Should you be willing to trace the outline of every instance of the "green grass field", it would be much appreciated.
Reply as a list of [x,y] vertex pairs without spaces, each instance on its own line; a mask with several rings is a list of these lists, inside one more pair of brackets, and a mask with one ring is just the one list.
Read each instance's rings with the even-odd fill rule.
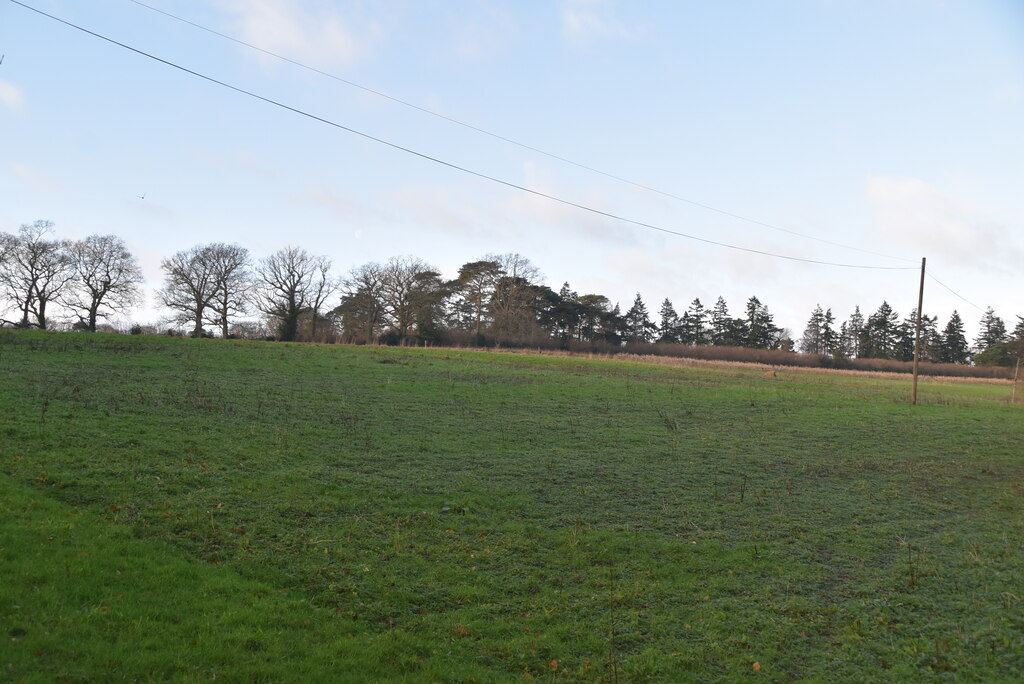
[[919,407],[908,406],[909,381],[839,375],[663,366],[624,361],[444,350],[326,347],[206,340],[0,331],[0,677],[10,681],[182,680],[501,681],[532,679],[580,681],[928,681],[942,679],[1018,681],[1024,677],[1024,406],[1007,404],[1008,385],[925,382]]

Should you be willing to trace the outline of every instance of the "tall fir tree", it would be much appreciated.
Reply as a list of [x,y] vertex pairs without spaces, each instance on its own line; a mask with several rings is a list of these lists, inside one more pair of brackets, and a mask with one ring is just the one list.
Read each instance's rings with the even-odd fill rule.
[[677,344],[681,342],[681,322],[679,316],[670,300],[667,297],[663,302],[659,311],[660,320],[660,324],[658,328],[658,337],[657,341],[661,343],[673,343]]
[[913,361],[916,335],[916,308],[899,324],[897,329],[896,358],[902,361]]
[[750,348],[769,349],[776,349],[779,345],[781,329],[774,325],[773,317],[766,306],[760,302],[756,296],[751,296],[747,302],[745,323],[746,335],[743,345]]
[[941,356],[941,352],[944,341],[942,335],[938,329],[938,317],[923,315],[922,320],[921,347],[921,360],[926,362],[937,363]]
[[821,334],[824,351],[821,353],[829,354],[833,354],[838,343],[838,334],[834,327],[835,319],[831,307],[825,310],[823,326]]
[[979,334],[975,341],[975,351],[982,352],[1000,343],[1007,341],[1008,337],[1005,322],[998,316],[997,316],[992,308],[988,307],[981,318]]
[[547,318],[553,336],[560,341],[563,346],[567,345],[569,340],[578,338],[582,314],[582,308],[578,301],[578,294],[570,288],[569,283],[565,282],[552,302]]
[[842,340],[843,355],[849,358],[858,358],[864,356],[862,341],[865,322],[863,315],[859,310],[859,306],[855,306],[855,310],[850,316],[844,325],[845,329],[845,333]]
[[821,354],[825,353],[825,346],[822,339],[825,317],[819,303],[812,312],[804,331],[798,344],[799,351],[809,354]]
[[739,341],[734,338],[734,330],[733,319],[730,317],[727,304],[723,297],[719,296],[710,314],[710,340],[713,345],[718,346],[723,346],[736,345]]
[[708,328],[708,313],[699,298],[694,298],[684,315],[681,335],[683,343],[695,346],[704,346],[711,343],[710,332]]
[[634,303],[624,316],[624,320],[626,328],[626,342],[650,343],[657,329],[649,317],[647,308],[638,292],[634,301]]
[[968,344],[965,334],[962,320],[957,311],[954,310],[943,332],[942,356],[941,361],[947,363],[965,364],[969,362],[970,356]]
[[840,328],[837,334],[837,342],[832,353],[838,357],[851,358],[854,353],[855,345],[847,328],[848,323],[845,321],[841,323]]
[[[921,318],[920,360],[927,362],[937,362],[940,357],[941,337],[937,330],[937,317],[924,314]],[[898,325],[897,348],[896,358],[903,361],[912,361],[914,357],[914,352],[916,337],[917,312],[916,308]]]
[[862,344],[861,355],[871,358],[888,359],[896,359],[898,354],[899,324],[898,315],[887,302],[883,301],[878,310],[869,317],[862,331]]

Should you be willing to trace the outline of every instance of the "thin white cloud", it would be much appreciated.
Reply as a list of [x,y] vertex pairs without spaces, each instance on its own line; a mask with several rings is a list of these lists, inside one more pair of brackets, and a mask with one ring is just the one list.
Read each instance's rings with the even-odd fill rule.
[[300,202],[323,209],[335,217],[344,220],[365,219],[372,213],[366,204],[348,196],[339,195],[323,187],[314,187],[305,192],[298,198]]
[[518,25],[513,15],[497,8],[490,8],[487,12],[467,17],[459,17],[454,23],[450,48],[458,58],[470,60],[484,60],[492,58],[503,50],[518,33]]
[[54,180],[41,174],[31,167],[25,164],[15,162],[10,164],[10,168],[15,177],[30,188],[36,191],[45,192],[57,192],[61,190],[60,184]]
[[636,32],[623,24],[616,16],[610,0],[564,0],[562,8],[562,34],[572,42],[583,43],[606,38],[630,38]]
[[274,167],[248,150],[226,150],[222,151],[200,150],[196,155],[204,162],[230,171],[248,171],[264,176],[269,175],[274,171]]
[[135,211],[140,213],[151,219],[163,221],[177,221],[179,217],[178,213],[173,209],[153,199],[151,194],[147,200],[138,199],[130,200],[129,206]]
[[220,5],[232,15],[232,22],[242,39],[263,49],[322,68],[343,68],[352,66],[369,52],[369,40],[379,34],[379,27],[372,21],[344,16],[328,4],[317,0],[220,0]]
[[[510,189],[489,188],[471,197],[460,191],[455,192],[442,186],[413,185],[395,189],[381,201],[417,224],[434,231],[461,237],[503,237],[516,236],[527,238],[532,235],[550,235],[552,231],[559,235],[574,235],[588,239],[634,244],[635,232],[630,226],[533,194]],[[525,162],[522,167],[522,175],[516,182],[525,187],[554,196],[564,195],[550,170],[533,162]],[[581,204],[599,208],[605,205],[605,199],[593,193],[584,193],[573,198]]]
[[21,111],[25,109],[26,105],[26,101],[23,92],[14,84],[5,80],[0,80],[0,101],[8,108],[15,111]]
[[1012,84],[996,89],[993,95],[993,102],[997,105],[1004,105],[1024,101],[1024,86],[1017,84]]
[[400,188],[388,194],[387,199],[412,219],[415,225],[419,225],[428,230],[459,237],[483,236],[500,230],[493,222],[485,219],[476,203],[467,202],[464,198],[454,198],[449,189],[439,186],[433,187],[410,187]]
[[[501,215],[510,218],[516,224],[538,225],[556,230],[560,233],[570,231],[586,239],[592,240],[596,239],[619,244],[635,244],[637,228],[629,224],[534,194],[517,191],[509,195],[501,202],[498,210]],[[585,191],[581,194],[574,194],[560,187],[550,168],[531,161],[523,163],[520,184],[529,189],[555,197],[564,197],[581,205],[615,214],[614,208],[608,206],[606,197],[592,191]]]
[[1009,230],[967,199],[944,192],[920,179],[900,177],[870,177],[867,184],[867,198],[877,211],[880,227],[886,238],[907,246],[913,246],[924,254],[932,254],[944,257],[948,262],[963,267],[994,267],[1016,270],[1024,257],[1021,246]]

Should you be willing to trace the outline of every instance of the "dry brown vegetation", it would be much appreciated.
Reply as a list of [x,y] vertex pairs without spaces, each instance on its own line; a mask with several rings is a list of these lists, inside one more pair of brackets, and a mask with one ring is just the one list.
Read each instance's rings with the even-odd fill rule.
[[[575,348],[571,344],[569,350],[531,349],[499,349],[506,352],[530,352],[548,354],[575,355],[592,358],[629,358],[667,365],[687,365],[746,368],[757,370],[784,369],[789,372],[796,371],[872,377],[904,376],[912,373],[914,363],[883,359],[848,359],[783,351],[716,346],[698,347],[670,344],[629,344],[619,347],[611,345],[595,351],[592,344],[588,343]],[[958,364],[920,363],[919,374],[934,379],[1003,383],[1012,383],[1012,369],[993,366],[969,366]]]

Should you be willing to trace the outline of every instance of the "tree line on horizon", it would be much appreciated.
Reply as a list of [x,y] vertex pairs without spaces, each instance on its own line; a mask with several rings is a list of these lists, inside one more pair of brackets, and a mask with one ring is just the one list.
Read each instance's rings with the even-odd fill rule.
[[[833,311],[816,306],[801,336],[795,340],[776,324],[767,306],[751,295],[740,316],[733,316],[722,296],[709,308],[696,297],[681,314],[667,297],[654,318],[639,293],[625,313],[602,294],[577,294],[566,282],[557,292],[546,286],[538,269],[520,254],[491,254],[462,265],[455,278],[445,279],[437,269],[415,256],[393,257],[385,263],[365,263],[338,277],[329,258],[292,245],[256,261],[245,247],[217,242],[182,250],[161,261],[164,282],[155,297],[171,314],[168,321],[186,329],[190,335],[232,337],[396,345],[506,346],[609,350],[624,345],[650,344],[791,351],[837,359],[871,358],[904,361],[913,360],[917,310],[902,320],[886,301],[865,318],[859,307],[837,327]],[[64,314],[63,325],[75,330],[96,331],[112,316],[129,314],[142,300],[143,275],[136,258],[116,235],[93,235],[78,241],[56,239],[49,220],[22,225],[16,234],[0,233],[0,311],[14,313],[14,318],[0,320],[7,327],[53,329],[54,307]],[[921,359],[933,363],[1010,365],[1024,352],[1024,317],[1019,316],[1012,332],[990,307],[980,320],[980,332],[972,348],[965,336],[962,318],[955,310],[941,330],[936,316],[922,315]]]

